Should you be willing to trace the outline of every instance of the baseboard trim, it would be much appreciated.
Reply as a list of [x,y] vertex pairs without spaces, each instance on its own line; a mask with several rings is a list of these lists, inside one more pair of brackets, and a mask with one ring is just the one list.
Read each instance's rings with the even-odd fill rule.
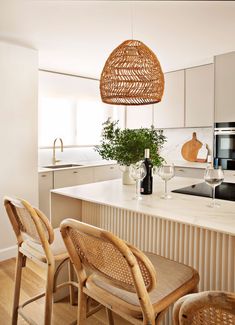
[[17,251],[17,245],[13,245],[15,246],[11,246],[3,249],[0,249],[0,261],[3,261],[9,259],[13,257],[16,257]]

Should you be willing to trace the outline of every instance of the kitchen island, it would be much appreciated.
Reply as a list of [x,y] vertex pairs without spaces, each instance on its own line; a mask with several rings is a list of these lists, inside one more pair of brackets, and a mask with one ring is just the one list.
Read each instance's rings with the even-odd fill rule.
[[[168,200],[160,199],[164,185],[160,178],[154,177],[154,191],[152,195],[145,195],[141,201],[132,200],[135,194],[135,186],[122,184],[120,179],[65,188],[58,189],[51,191],[51,223],[56,228],[64,218],[75,218],[82,221],[108,230],[143,250],[153,252],[174,260],[191,266],[198,270],[200,277],[199,290],[218,290],[235,291],[235,202],[220,200],[221,206],[217,208],[209,208],[207,205],[211,199],[202,197],[172,193],[172,199]],[[168,188],[172,190],[202,182],[202,180],[182,177],[176,177],[169,181]]]

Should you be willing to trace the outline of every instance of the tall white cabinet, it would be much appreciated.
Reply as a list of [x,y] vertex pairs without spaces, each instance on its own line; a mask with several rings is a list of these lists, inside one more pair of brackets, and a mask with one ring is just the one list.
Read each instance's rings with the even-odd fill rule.
[[215,57],[215,122],[235,122],[235,92],[234,88],[235,82],[235,52],[233,52],[220,55]]
[[185,70],[185,126],[188,127],[210,127],[213,125],[214,113],[214,65],[212,64],[205,65],[191,68]]
[[0,242],[0,260],[12,257],[15,251],[14,246],[16,242],[14,234],[3,207],[3,198],[5,195],[21,197],[29,201],[34,205],[38,204],[37,142],[37,90],[38,68],[38,60],[37,51],[12,44],[4,42],[0,42],[0,128],[1,150],[0,189],[0,227],[1,231]]

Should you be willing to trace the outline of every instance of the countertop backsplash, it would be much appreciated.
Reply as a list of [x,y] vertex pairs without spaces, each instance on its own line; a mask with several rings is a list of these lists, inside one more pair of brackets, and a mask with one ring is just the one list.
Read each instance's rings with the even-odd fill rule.
[[213,146],[213,129],[211,128],[183,128],[181,129],[164,129],[164,134],[167,138],[167,142],[164,144],[164,148],[162,149],[161,154],[165,159],[168,162],[181,161],[185,161],[182,156],[181,153],[181,149],[184,143],[192,139],[192,135],[195,131],[197,135],[197,138],[200,142],[205,143],[208,145],[209,149],[209,154],[211,155],[212,154]]
[[[162,149],[161,154],[167,162],[185,162],[181,154],[181,149],[183,144],[188,141],[191,140],[193,131],[197,133],[197,139],[203,143],[207,143],[210,149],[209,154],[212,154],[213,142],[213,132],[212,128],[183,128],[181,129],[165,129],[163,134],[167,137],[167,141],[164,145],[164,148]],[[71,163],[94,162],[102,161],[101,156],[95,151],[93,147],[67,148],[65,147],[63,152],[61,152],[59,147],[56,147],[56,159],[60,159],[60,163]],[[43,166],[52,164],[53,148],[49,149],[38,149],[38,165]]]
[[[59,147],[56,147],[56,159],[60,160],[60,163],[76,163],[89,162],[98,161],[102,160],[101,156],[95,151],[93,147],[71,148],[67,148],[65,147],[63,152],[61,152]],[[51,165],[52,161],[53,150],[52,148],[50,149],[39,149],[38,152],[38,165],[40,166]]]

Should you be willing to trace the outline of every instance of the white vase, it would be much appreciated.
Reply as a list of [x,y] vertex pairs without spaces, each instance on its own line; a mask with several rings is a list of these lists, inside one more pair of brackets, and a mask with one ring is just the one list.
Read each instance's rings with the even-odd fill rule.
[[122,183],[125,185],[131,185],[135,184],[135,182],[131,176],[130,178],[129,171],[129,166],[122,166],[121,169],[123,173],[122,174]]

